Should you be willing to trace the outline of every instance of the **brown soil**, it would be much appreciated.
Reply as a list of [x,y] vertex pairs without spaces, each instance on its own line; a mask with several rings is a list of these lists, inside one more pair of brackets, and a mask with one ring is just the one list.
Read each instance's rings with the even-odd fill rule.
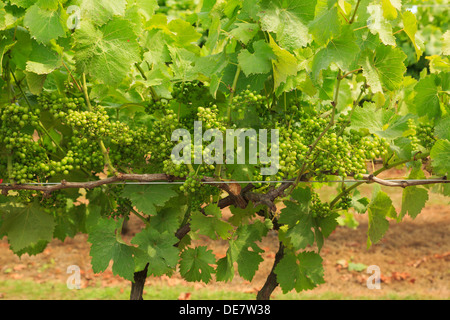
[[[340,226],[326,241],[321,253],[325,272],[325,283],[313,290],[311,294],[328,294],[341,295],[347,298],[359,298],[413,297],[439,299],[450,299],[450,209],[448,199],[431,193],[429,203],[414,221],[407,216],[401,223],[391,222],[391,226],[382,241],[368,249],[366,247],[367,215],[356,215],[359,225],[355,230]],[[90,246],[85,235],[80,234],[73,239],[67,239],[63,242],[54,239],[42,253],[36,256],[23,255],[20,259],[10,251],[6,239],[0,240],[0,279],[30,279],[38,283],[55,281],[65,284],[68,276],[66,270],[69,265],[78,265],[81,269],[83,287],[99,286],[123,285],[126,281],[114,276],[110,270],[97,275],[92,272],[89,253]],[[210,283],[207,288],[223,290],[233,290],[256,293],[263,284],[271,269],[278,243],[276,233],[270,233],[259,245],[265,250],[264,259],[251,283],[237,276],[229,283]],[[348,262],[359,263],[366,266],[377,265],[381,271],[381,290],[368,289],[366,283],[371,274],[367,273],[365,268],[359,271],[349,270]],[[194,244],[208,245],[219,259],[225,255],[227,248],[226,241],[217,241],[210,243],[200,236]],[[185,283],[177,273],[172,277],[149,277],[146,285],[157,284],[172,286]],[[397,209],[401,200],[401,191],[392,192],[387,190],[392,198]],[[137,232],[141,226],[138,220],[131,220],[131,231]],[[280,299],[284,299],[278,287],[272,296]],[[194,287],[207,287],[202,283]],[[224,216],[228,215],[230,211],[224,210]]]

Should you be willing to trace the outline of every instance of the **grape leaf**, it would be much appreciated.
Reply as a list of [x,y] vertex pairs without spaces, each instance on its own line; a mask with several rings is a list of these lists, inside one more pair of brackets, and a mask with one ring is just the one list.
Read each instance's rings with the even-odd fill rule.
[[246,44],[252,39],[253,39],[258,32],[259,30],[259,25],[255,23],[237,23],[234,25],[238,27],[231,30],[230,33],[231,35],[240,41],[244,44]]
[[35,4],[38,0],[10,0],[9,2],[13,5],[24,8],[28,8]]
[[32,46],[32,50],[29,59],[26,63],[26,71],[32,72],[39,75],[49,74],[61,66],[62,66],[62,59],[61,55],[57,52],[46,46],[33,41]]
[[435,173],[438,174],[447,175],[450,171],[450,140],[438,140],[434,145],[431,150],[430,154],[432,161],[433,170],[435,170]]
[[313,77],[317,79],[321,70],[329,67],[331,63],[335,63],[340,68],[345,71],[349,70],[349,69],[359,52],[359,48],[356,41],[353,31],[350,27],[347,26],[342,28],[342,30],[338,37],[332,39],[325,48],[322,48],[314,57],[312,64],[312,71]]
[[406,70],[406,68],[403,62],[406,58],[406,56],[401,49],[383,45],[379,45],[374,52],[369,50],[365,51],[359,59],[363,69],[363,73],[373,93],[379,92],[383,92],[383,88],[392,91],[399,88],[403,81],[403,76]]
[[412,12],[408,11],[407,11],[403,14],[402,19],[404,27],[403,28],[405,32],[408,36],[412,42],[414,46],[417,58],[418,61],[420,57],[422,55],[423,51],[423,50],[419,47],[424,45],[423,44],[416,36],[417,30],[417,21],[415,16]]
[[83,20],[88,19],[93,23],[100,26],[104,24],[115,16],[123,16],[125,12],[127,1],[125,0],[83,0],[81,4],[81,15],[83,18]]
[[374,193],[371,202],[368,207],[368,231],[367,248],[381,240],[381,239],[389,228],[389,223],[386,217],[395,217],[396,213],[395,209],[392,204],[392,201],[386,193],[381,191],[380,187],[378,185],[374,187]]
[[207,246],[200,246],[193,248],[189,248],[183,251],[180,256],[181,257],[180,266],[180,273],[184,279],[191,282],[196,281],[202,281],[207,284],[211,280],[214,269],[210,264],[216,264],[215,257],[211,250],[207,250]]
[[177,194],[170,185],[128,185],[124,187],[122,192],[122,196],[127,198],[131,200],[134,206],[140,211],[148,215],[156,215],[156,207],[161,207],[168,201],[172,198],[178,195]]
[[450,125],[450,115],[447,115],[447,116],[440,119],[436,122],[435,129],[435,134],[439,139],[448,140],[450,141],[450,129],[449,131]]
[[436,74],[431,74],[421,79],[415,86],[416,95],[414,101],[416,109],[418,115],[421,116],[427,115],[431,119],[438,117],[441,114],[439,96],[438,97],[439,89],[439,79]]
[[302,252],[297,255],[292,252],[285,252],[285,255],[277,265],[274,271],[277,276],[277,280],[283,292],[286,293],[294,289],[298,292],[305,290],[309,290],[314,288],[318,285],[324,283],[324,272],[322,264],[322,258],[316,252]]
[[266,73],[270,72],[272,69],[272,60],[276,58],[270,45],[263,40],[260,40],[253,43],[254,53],[250,53],[247,49],[243,49],[238,56],[238,60],[242,70],[247,77],[251,74]]
[[338,15],[338,10],[336,6],[334,6],[329,9],[325,11],[319,16],[309,24],[309,30],[312,35],[319,45],[323,45],[327,43],[330,39],[337,36],[341,28]]
[[383,11],[381,5],[377,4],[372,4],[367,7],[367,11],[370,15],[368,23],[368,27],[372,34],[378,34],[381,41],[386,45],[396,46],[395,38],[392,32],[392,28],[391,23],[388,22],[383,15]]
[[278,46],[278,45],[269,34],[270,41],[270,45],[276,58],[273,62],[274,85],[275,89],[279,87],[281,83],[285,82],[288,76],[292,75],[296,75],[298,71],[298,62],[295,56],[288,51]]
[[49,10],[41,8],[37,3],[27,10],[24,19],[24,24],[30,31],[31,36],[41,43],[48,44],[50,40],[65,36],[67,29],[66,23],[68,16],[62,8],[58,8],[57,10]]
[[40,241],[51,241],[53,237],[53,233],[55,226],[55,224],[53,216],[43,211],[38,202],[34,202],[26,206],[21,207],[17,206],[8,206],[0,230],[0,234],[6,234],[12,250],[17,252],[25,248],[38,243]]
[[91,228],[87,241],[91,243],[90,257],[92,257],[91,262],[94,273],[99,273],[106,270],[111,260],[113,261],[112,270],[113,274],[118,275],[130,281],[134,281],[134,265],[133,254],[134,248],[125,244],[117,239],[117,232],[120,232],[122,221],[115,221],[111,219],[100,218],[95,226]]
[[428,198],[428,190],[414,186],[410,186],[403,189],[402,200],[402,206],[401,211],[399,215],[399,221],[407,214],[414,219],[421,211],[424,207]]
[[254,207],[253,203],[250,201],[247,206],[246,208],[242,209],[238,207],[233,206],[230,206],[230,210],[232,214],[232,215],[228,220],[229,222],[235,226],[238,226],[247,223],[254,217],[256,212],[264,207],[260,206]]
[[264,0],[260,2],[261,10],[259,14],[262,31],[275,32],[277,41],[280,45],[288,50],[293,50],[307,45],[311,40],[306,24],[314,18],[316,0],[305,0],[301,1],[291,0],[286,1],[280,0]]
[[234,238],[229,241],[229,248],[225,257],[218,261],[217,273],[216,276],[218,280],[223,281],[223,280],[230,281],[234,275],[234,262],[238,263],[238,271],[241,277],[250,281],[252,280],[259,265],[264,260],[260,254],[264,252],[256,243],[256,242],[261,240],[267,233],[268,229],[266,225],[260,221],[256,221],[255,223],[247,225],[242,225],[238,227],[234,235]]
[[127,75],[130,70],[132,65],[140,60],[140,49],[138,44],[131,24],[127,20],[123,20],[119,18],[115,18],[97,30],[94,25],[82,20],[79,27],[74,34],[75,46],[75,57],[77,68],[80,72],[84,72],[90,75],[104,83],[114,85],[120,82]]
[[191,215],[191,229],[194,231],[198,230],[200,234],[205,235],[214,240],[220,238],[225,240],[230,237],[230,234],[233,228],[230,224],[225,221],[221,220],[222,215],[220,209],[216,205],[210,204],[205,209],[205,213],[208,215],[204,215],[200,212],[196,212]]
[[138,250],[135,255],[136,270],[143,270],[148,262],[149,264],[148,269],[148,273],[156,276],[160,276],[172,270],[177,265],[179,257],[179,249],[173,246],[179,241],[174,235],[174,234],[167,231],[161,233],[152,227],[146,227],[138,233],[135,236],[131,241],[132,244],[138,245],[139,252]]
[[381,1],[382,3],[383,15],[386,19],[391,20],[392,20],[396,19],[398,15],[397,10],[397,9],[400,10],[401,8],[401,0],[383,0]]

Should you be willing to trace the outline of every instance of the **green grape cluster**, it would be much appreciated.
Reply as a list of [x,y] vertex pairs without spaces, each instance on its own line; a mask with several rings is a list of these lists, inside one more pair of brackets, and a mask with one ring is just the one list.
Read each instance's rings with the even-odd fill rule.
[[202,182],[203,176],[197,174],[191,171],[187,176],[185,182],[180,187],[180,191],[185,193],[189,198],[191,209],[191,211],[195,211],[200,210],[203,204],[210,202],[213,197],[220,194],[220,189],[215,186],[207,185]]
[[16,131],[14,130],[23,128],[28,125],[35,127],[39,126],[38,125],[40,110],[39,108],[33,109],[28,108],[30,107],[15,105],[17,104],[11,104],[4,107],[0,108],[0,118],[2,121],[2,129],[5,130]]
[[428,150],[432,148],[436,140],[433,133],[433,126],[429,124],[416,124],[413,119],[408,119],[408,128],[411,133],[408,137],[411,141],[411,146],[413,151],[419,151],[421,146]]
[[152,99],[146,106],[146,112],[149,114],[154,114],[159,112],[160,113],[164,112],[164,110],[166,110],[168,106],[168,101],[164,99],[158,100]]
[[152,142],[149,146],[150,157],[154,163],[161,163],[169,157],[170,157],[172,148],[173,148],[174,144],[171,140],[172,133],[175,129],[179,128],[179,122],[177,116],[173,110],[168,109],[164,111],[164,115],[159,119],[154,122],[152,129],[148,134]]
[[65,117],[65,122],[74,129],[74,134],[76,135],[80,134],[81,136],[94,138],[95,137],[102,137],[111,135],[109,117],[105,110],[99,109],[93,111],[79,111],[69,110]]
[[180,191],[185,192],[195,193],[196,192],[198,188],[202,187],[203,183],[202,182],[202,177],[198,175],[194,172],[189,172],[183,185],[181,186],[180,187]]
[[219,117],[219,110],[218,105],[214,104],[209,107],[205,107],[207,108],[201,106],[197,108],[197,119],[202,122],[202,126],[204,130],[211,129],[213,128],[218,129],[222,132],[226,132],[226,128],[225,126]]
[[310,210],[311,215],[315,218],[323,218],[328,216],[333,211],[331,211],[329,203],[321,201],[317,193],[314,192],[312,195]]
[[86,106],[84,98],[78,97],[66,97],[60,96],[56,93],[45,92],[37,97],[37,100],[42,109],[47,111],[51,113],[53,117],[57,119],[66,117],[66,113],[70,110],[81,110],[86,108]]
[[[101,172],[104,166],[104,159],[97,142],[88,140],[87,138],[81,138],[73,136],[69,144],[69,150],[65,159],[61,160],[61,166],[64,166],[64,160],[66,159],[70,166],[75,166],[75,169],[81,169],[92,170],[97,172]],[[67,168],[63,168],[66,170],[74,168],[71,167]]]
[[345,194],[336,205],[336,209],[337,208],[344,210],[348,210],[351,206],[352,199],[350,195],[349,194]]
[[178,103],[182,103],[188,105],[198,106],[200,104],[207,102],[205,99],[210,96],[208,88],[199,81],[191,81],[189,82],[179,82],[174,84],[173,87],[172,96]]
[[255,109],[261,121],[266,122],[269,126],[273,124],[271,123],[272,117],[271,111],[267,107],[269,102],[266,96],[264,96],[256,91],[252,90],[250,84],[246,89],[234,95],[231,104],[231,110],[245,116],[245,112],[250,108]]
[[188,176],[189,172],[189,171],[186,165],[181,163],[179,164],[175,163],[173,159],[163,160],[163,171],[165,174],[173,176],[182,178]]
[[11,164],[9,168],[9,178],[17,183],[25,184],[28,181],[33,180],[43,173],[39,164],[48,160],[45,149],[41,146],[39,144],[31,135],[16,131],[9,134],[9,136],[3,136],[3,142],[10,155]]

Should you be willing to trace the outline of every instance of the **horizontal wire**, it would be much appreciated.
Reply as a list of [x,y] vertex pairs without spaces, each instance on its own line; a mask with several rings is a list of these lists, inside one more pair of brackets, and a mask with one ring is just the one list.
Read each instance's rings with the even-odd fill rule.
[[[200,181],[201,183],[206,184],[222,184],[245,183],[261,183],[265,184],[276,183],[292,183],[295,181],[289,180],[276,180],[272,181]],[[108,184],[125,185],[155,185],[178,184],[184,184],[184,181],[160,181],[138,182],[125,181],[123,182],[114,182]],[[346,183],[373,182],[368,180],[337,180],[321,181],[313,180],[311,181],[300,181],[300,183]],[[428,182],[435,181],[437,182],[448,181],[443,179],[383,179],[383,181],[390,182],[407,182],[411,181],[418,182]],[[60,185],[60,182],[48,182],[46,183],[33,183],[19,184],[22,186],[33,186]],[[14,186],[13,184],[7,183],[2,183],[0,186]],[[93,181],[85,181],[81,182],[71,182],[74,183],[84,183],[95,182]],[[102,181],[100,180],[94,180],[97,181]]]

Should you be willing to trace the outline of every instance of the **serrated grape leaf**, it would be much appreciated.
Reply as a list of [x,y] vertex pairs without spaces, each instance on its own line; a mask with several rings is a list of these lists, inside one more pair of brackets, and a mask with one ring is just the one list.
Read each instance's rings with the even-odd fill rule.
[[177,194],[170,185],[128,185],[124,187],[122,192],[122,196],[127,198],[131,200],[134,206],[140,211],[148,215],[156,215],[156,208],[164,206],[170,199],[175,197]]
[[9,2],[13,5],[24,8],[28,8],[35,4],[38,0],[10,0]]
[[391,20],[392,20],[396,19],[398,15],[397,10],[397,9],[400,10],[401,8],[401,0],[382,0],[381,3],[382,3],[383,15],[386,19]]
[[192,52],[184,48],[180,48],[171,46],[168,47],[171,57],[172,63],[171,67],[173,72],[173,79],[181,81],[191,81],[196,79],[197,75],[197,71],[194,65],[195,61],[197,60],[197,56]]
[[83,0],[81,4],[81,15],[83,18],[83,20],[88,19],[93,23],[99,26],[104,24],[115,16],[122,16],[124,15],[127,3],[127,0]]
[[[219,212],[219,216],[215,215],[212,216],[208,215],[204,215],[200,212],[196,212],[191,215],[191,229],[194,231],[199,231],[199,233],[205,235],[214,240],[220,238],[224,240],[230,237],[233,228],[230,224],[225,221],[221,220],[221,213],[219,208],[215,205],[210,205],[206,208],[216,207]],[[211,209],[208,210],[211,211]]]
[[26,63],[26,71],[36,73],[34,74],[41,75],[48,74],[52,72],[58,68],[62,66],[62,58],[59,53],[44,45],[33,41],[32,46],[32,50],[29,59]]
[[308,204],[297,204],[293,202],[287,201],[285,202],[285,206],[281,211],[280,216],[278,221],[282,224],[285,224],[291,227],[295,226],[300,219],[306,216],[309,211],[309,209]]
[[397,220],[401,220],[407,213],[413,220],[421,211],[424,207],[428,199],[428,190],[419,187],[413,186],[408,187],[404,188],[402,196],[402,206],[401,211]]
[[419,80],[414,89],[416,90],[416,95],[414,98],[414,103],[416,107],[417,115],[422,116],[427,115],[430,120],[437,117],[441,114],[439,96],[439,79],[436,74],[431,74]]
[[384,88],[390,91],[398,89],[403,81],[403,76],[406,71],[406,68],[403,62],[406,58],[406,56],[401,49],[383,45],[379,45],[374,52],[369,50],[365,51],[361,56],[359,61],[362,66],[364,76],[373,93],[379,92],[383,92],[383,88]]
[[276,57],[276,59],[272,61],[273,66],[274,86],[275,89],[279,87],[281,83],[286,82],[287,77],[292,75],[296,75],[298,71],[298,62],[297,58],[288,51],[280,47],[269,34],[270,41],[270,45]]
[[304,1],[290,0],[286,1],[280,0],[264,0],[260,2],[261,10],[259,14],[262,31],[275,32],[277,41],[284,48],[291,51],[305,46],[311,41],[311,37],[308,31],[307,25],[309,21],[313,20],[317,0],[302,0]]
[[121,225],[121,221],[116,221],[112,219],[102,218],[98,220],[97,225],[91,228],[89,233],[88,240],[92,245],[90,251],[92,270],[93,268],[94,273],[99,273],[106,270],[111,260],[113,261],[112,270],[113,274],[122,277],[127,280],[134,281],[134,272],[133,247],[127,245],[120,241],[118,241],[116,233],[120,231]]
[[167,36],[162,30],[154,29],[147,32],[145,36],[145,41],[143,45],[149,50],[144,53],[144,60],[150,64],[150,66],[165,63],[171,61],[170,53],[167,46]]
[[378,34],[382,42],[386,45],[394,46],[396,45],[395,38],[392,32],[392,26],[390,22],[384,17],[383,12],[381,5],[377,4],[371,4],[367,7],[367,11],[369,14],[369,20],[367,23],[368,27],[372,34]]
[[176,207],[172,206],[170,207],[165,207],[157,211],[157,214],[151,218],[151,226],[160,232],[166,231],[175,233],[179,226],[180,220],[184,215],[186,209],[185,206],[178,206]]
[[253,202],[250,201],[247,206],[246,208],[242,209],[238,207],[233,206],[233,205],[229,207],[232,214],[232,215],[228,220],[229,222],[235,226],[239,226],[243,224],[247,223],[254,217],[256,212],[263,208],[263,206],[260,206],[254,207]]
[[[4,55],[12,48],[17,43],[10,38],[6,37],[0,35],[0,66],[2,66],[3,60]],[[3,68],[0,68],[0,76],[2,76],[3,70]]]
[[234,277],[234,273],[235,271],[234,266],[234,262],[231,255],[227,254],[226,256],[222,258],[217,261],[216,276],[217,281],[231,281]]
[[368,231],[367,248],[381,240],[381,239],[389,228],[389,222],[385,217],[395,217],[396,213],[395,209],[392,204],[392,201],[386,193],[381,191],[380,186],[374,186],[374,193],[371,201],[368,207]]
[[247,49],[242,49],[238,56],[239,65],[246,76],[248,76],[251,74],[256,74],[267,73],[272,70],[272,61],[276,58],[270,45],[263,40],[260,40],[253,43],[254,52],[250,53]]
[[371,133],[376,134],[381,137],[391,140],[402,137],[403,132],[407,130],[408,126],[408,120],[414,117],[414,116],[410,114],[403,116],[396,115],[392,110],[386,110],[378,107],[373,103],[364,103],[363,107],[354,107],[356,108],[352,114],[350,127],[355,130],[366,129]]
[[424,45],[423,44],[416,36],[417,30],[417,21],[415,16],[412,12],[408,11],[407,11],[403,13],[402,18],[403,23],[404,27],[403,28],[406,34],[407,34],[414,46],[417,58],[418,61],[421,56],[424,51],[419,47]]
[[253,39],[260,29],[259,30],[259,25],[255,23],[236,23],[235,26],[237,27],[230,31],[230,35],[231,35],[244,44],[246,44],[252,39]]
[[359,52],[359,47],[356,43],[356,39],[353,31],[349,26],[345,26],[337,37],[330,40],[326,47],[321,49],[314,57],[312,64],[312,73],[314,78],[317,79],[321,70],[326,69],[334,62],[338,67],[344,71],[348,71],[350,67],[356,58]]
[[430,156],[432,160],[432,166],[435,173],[438,174],[447,175],[450,171],[450,140],[438,140],[431,149]]
[[39,254],[43,252],[47,246],[49,242],[45,240],[40,240],[40,241],[25,248],[16,252],[14,252],[19,258],[24,254],[31,256]]
[[156,0],[128,0],[128,8],[132,5],[136,6],[137,9],[138,7],[138,12],[144,16],[146,20],[149,20],[153,15],[156,9],[158,9],[158,1]]
[[331,38],[335,37],[339,34],[341,27],[339,20],[337,7],[333,6],[325,11],[311,22],[308,27],[310,32],[313,36],[314,40],[320,45],[325,45]]
[[214,269],[210,264],[216,264],[215,257],[212,250],[208,250],[206,246],[201,246],[193,248],[188,248],[183,251],[180,256],[181,257],[180,266],[180,273],[182,277],[186,280],[191,282],[198,281],[203,281],[204,283],[208,283],[211,280]]
[[178,262],[179,256],[179,249],[173,246],[180,240],[173,234],[166,231],[162,233],[152,227],[146,226],[141,232],[137,233],[131,241],[132,244],[136,244],[141,252],[135,253],[136,270],[143,270],[148,262],[149,264],[148,269],[148,273],[156,276],[160,276],[175,268]]
[[447,116],[440,119],[438,121],[435,126],[435,135],[440,139],[445,140],[449,140],[450,142],[450,129],[449,131],[450,125],[450,115],[447,115]]
[[319,227],[322,234],[325,238],[328,238],[338,225],[337,219],[339,216],[339,214],[335,212],[323,217],[319,217],[315,219],[316,226]]
[[277,265],[274,271],[277,277],[277,280],[284,294],[294,289],[298,292],[305,290],[310,290],[314,288],[318,285],[324,283],[324,272],[322,264],[322,258],[316,252],[302,252],[297,255],[296,254],[288,251]]
[[188,48],[190,44],[195,43],[199,40],[202,35],[198,33],[194,26],[193,26],[188,22],[181,19],[175,19],[168,22],[168,27],[173,34],[173,38],[178,46]]
[[35,4],[27,10],[24,20],[24,26],[28,28],[32,37],[41,43],[48,44],[50,40],[65,36],[67,29],[66,22],[68,17],[64,10],[61,8],[54,10],[49,10],[42,8],[37,4]]
[[27,83],[30,93],[35,94],[33,95],[38,95],[42,92],[45,81],[47,77],[47,75],[46,74],[40,75],[30,72],[24,71],[26,78]]
[[76,65],[79,72],[83,72],[106,84],[114,85],[120,83],[130,70],[132,65],[140,61],[140,49],[134,33],[132,25],[129,21],[115,18],[98,29],[95,26],[82,20],[79,27],[74,34],[74,44]]
[[12,250],[18,252],[25,248],[36,244],[40,241],[51,241],[53,238],[53,233],[55,226],[54,217],[42,210],[39,204],[34,202],[24,207],[17,207],[9,206],[5,215],[4,214],[3,222],[0,228],[0,234],[6,234]]
[[15,21],[15,17],[4,9],[5,5],[3,2],[1,3],[0,4],[0,30],[8,29],[9,27],[9,26],[13,25]]
[[267,234],[268,230],[266,225],[260,221],[256,221],[255,223],[247,225],[242,225],[235,231],[234,238],[229,241],[229,248],[226,257],[219,260],[218,268],[216,276],[219,281],[225,280],[228,281],[232,279],[234,275],[234,262],[237,262],[239,275],[250,282],[252,280],[260,264],[264,259],[260,256],[264,251],[255,243],[260,240]]

